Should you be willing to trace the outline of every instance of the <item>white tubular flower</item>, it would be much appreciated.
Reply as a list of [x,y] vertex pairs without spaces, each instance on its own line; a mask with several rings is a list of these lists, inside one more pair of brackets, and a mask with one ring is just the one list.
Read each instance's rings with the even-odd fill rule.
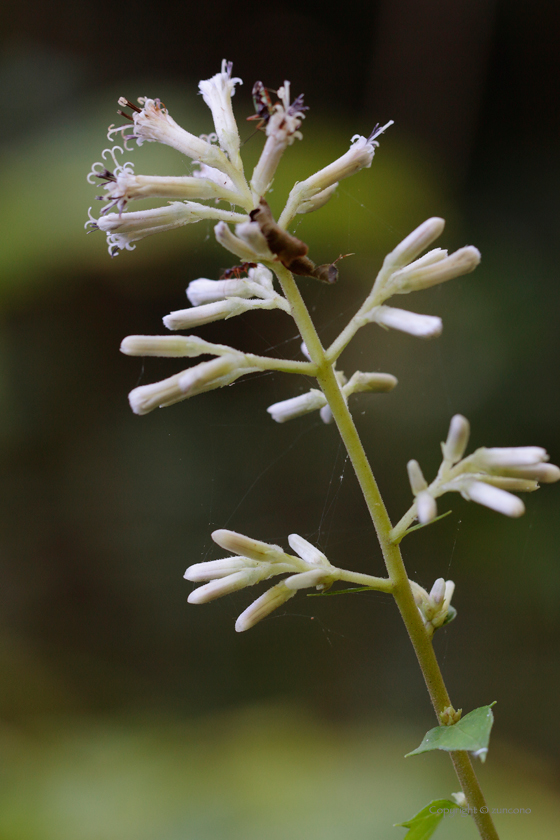
[[128,336],[121,343],[120,351],[124,354],[131,356],[183,357],[194,357],[204,354],[214,352],[214,345],[196,336]]
[[483,481],[465,479],[459,481],[457,489],[466,500],[475,502],[512,518],[517,518],[523,515],[525,511],[525,507],[523,503],[519,498],[504,490],[489,484]]
[[408,477],[413,495],[416,496],[423,491],[427,489],[427,484],[418,461],[414,460],[410,460],[407,464]]
[[401,331],[420,338],[433,338],[439,336],[442,330],[442,321],[439,317],[419,314],[412,312],[383,305],[371,308],[363,317],[363,323],[375,322],[383,326]]
[[222,60],[221,72],[206,80],[200,81],[199,88],[206,104],[211,109],[216,132],[220,146],[235,166],[239,169],[241,164],[239,156],[240,141],[238,129],[233,113],[231,99],[235,92],[235,84],[242,84],[241,78],[231,78],[232,62]]
[[437,505],[436,501],[430,493],[426,490],[418,493],[416,497],[416,503],[417,517],[420,524],[425,525],[434,520],[437,515]]
[[296,397],[276,403],[268,407],[267,411],[277,423],[283,423],[287,421],[322,408],[326,403],[326,399],[323,393],[317,389],[313,389],[308,392]]
[[[254,226],[251,231],[253,238],[257,245],[258,251],[254,249],[252,241],[250,245],[247,241],[246,228],[241,231],[245,234],[244,238],[240,238],[239,235],[234,235],[228,225],[221,221],[215,226],[214,230],[217,241],[225,248],[237,256],[242,260],[247,262],[272,261],[275,259],[268,246],[257,224],[252,222],[246,224]],[[240,232],[236,229],[237,234]]]
[[227,160],[221,149],[194,135],[181,128],[170,115],[159,99],[151,99],[147,97],[139,97],[138,101],[143,107],[139,108],[122,96],[118,103],[123,107],[132,108],[133,134],[124,134],[130,125],[118,127],[111,126],[107,136],[112,140],[112,135],[120,132],[126,145],[128,140],[135,140],[140,147],[144,141],[157,142],[170,146],[180,152],[193,159],[217,168],[221,170]]
[[393,273],[385,288],[391,294],[407,294],[414,291],[419,291],[471,272],[477,267],[481,259],[480,251],[473,246],[466,246],[448,256],[446,251],[439,249],[431,252],[420,259]]
[[101,230],[107,234],[107,238],[109,253],[114,257],[122,249],[132,250],[136,247],[132,243],[145,237],[206,219],[224,218],[230,221],[239,221],[245,218],[243,215],[211,207],[193,202],[173,202],[163,207],[128,213],[110,213],[95,220],[90,214],[90,219],[85,225],[92,228]]
[[124,210],[130,200],[150,198],[185,199],[222,199],[234,204],[239,200],[239,195],[234,191],[228,190],[219,186],[212,180],[189,176],[168,177],[135,175],[129,171],[124,171],[116,176],[114,180],[107,176],[97,176],[105,177],[108,182],[104,188],[108,192],[107,201],[111,202],[101,213],[106,213],[111,207],[117,206],[120,213]]
[[290,588],[282,581],[271,588],[252,603],[238,618],[235,625],[236,632],[244,632],[252,627],[297,594],[297,590]]
[[282,101],[275,106],[275,110],[268,120],[266,130],[267,139],[261,156],[254,170],[251,182],[251,187],[254,195],[257,200],[264,196],[269,188],[282,155],[288,146],[293,144],[294,140],[302,138],[301,132],[298,131],[305,116],[302,95],[298,96],[290,106],[290,83],[286,80],[277,93]]
[[470,425],[468,420],[463,416],[458,414],[453,417],[451,421],[446,442],[442,445],[443,459],[453,464],[457,463],[462,458],[467,446],[470,434]]
[[197,365],[159,382],[135,388],[129,395],[129,402],[134,413],[141,415],[147,414],[157,407],[166,407],[200,393],[228,385],[240,376],[258,370],[249,364],[243,354],[233,353]]
[[296,184],[290,193],[286,206],[279,219],[279,225],[285,228],[303,203],[307,202],[329,188],[333,187],[341,180],[355,174],[363,168],[370,168],[376,148],[379,144],[375,139],[394,123],[391,121],[381,128],[376,127],[368,138],[356,134],[352,139],[350,149],[341,157],[303,181]]

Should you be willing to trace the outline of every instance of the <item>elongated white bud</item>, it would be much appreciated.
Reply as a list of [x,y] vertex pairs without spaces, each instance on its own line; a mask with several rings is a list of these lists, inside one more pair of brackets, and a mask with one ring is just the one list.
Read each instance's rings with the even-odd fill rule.
[[306,588],[315,587],[320,587],[322,583],[324,583],[328,575],[324,570],[316,569],[290,576],[283,581],[287,587],[296,591]]
[[406,294],[411,292],[425,289],[471,272],[479,265],[481,257],[480,252],[474,246],[466,246],[447,257],[430,260],[429,264],[423,263],[421,259],[393,274],[387,288],[394,294]]
[[464,416],[457,414],[451,420],[448,434],[446,442],[442,444],[442,448],[444,459],[454,464],[462,458],[468,444],[470,433],[470,426],[468,421]]
[[480,504],[512,518],[520,517],[525,511],[525,507],[522,501],[517,497],[506,491],[481,481],[471,481],[465,483],[461,491],[462,496],[466,499]]
[[343,387],[343,392],[346,397],[354,393],[365,392],[389,392],[398,384],[398,380],[392,375],[384,373],[366,372],[356,371],[347,383]]
[[240,299],[228,299],[189,308],[172,312],[163,318],[164,325],[171,330],[191,329],[205,324],[235,316],[247,311],[252,306],[248,301],[246,305]]
[[432,601],[435,606],[440,607],[443,603],[445,597],[446,585],[444,578],[438,578],[434,583],[430,592],[430,597]]
[[543,462],[548,461],[549,457],[544,448],[532,446],[525,447],[507,447],[481,448],[475,451],[469,459],[473,465],[483,470],[489,470],[514,469],[517,467],[522,467],[534,465]]
[[208,581],[222,578],[248,568],[257,568],[258,562],[247,557],[237,556],[239,557],[230,557],[223,559],[194,564],[187,568],[184,574],[184,578],[192,582]]
[[178,387],[185,396],[191,396],[221,387],[231,383],[240,376],[253,370],[245,358],[239,353],[219,357],[207,362],[200,363],[180,374],[178,382]]
[[537,463],[537,464],[526,466],[520,466],[510,469],[500,469],[501,476],[511,476],[526,480],[535,481],[542,483],[553,483],[560,480],[560,469],[558,466],[546,463]]
[[438,217],[432,217],[419,226],[400,243],[385,259],[384,265],[403,266],[407,265],[414,260],[440,236],[445,226],[445,220]]
[[287,421],[318,409],[322,407],[326,404],[326,399],[321,391],[314,389],[306,393],[296,397],[276,403],[268,407],[267,411],[276,422],[283,423]]
[[376,322],[387,327],[401,331],[420,338],[431,338],[439,336],[442,330],[442,322],[440,318],[436,316],[423,315],[404,310],[382,305],[373,308],[365,317],[366,321]]
[[427,488],[427,483],[424,477],[419,463],[415,460],[410,460],[407,464],[407,468],[409,480],[413,495],[416,496]]
[[212,581],[193,590],[188,597],[188,602],[194,604],[200,604],[207,603],[218,598],[232,593],[248,586],[253,585],[263,580],[259,569],[252,569],[246,568],[246,569]]
[[213,541],[226,550],[236,554],[251,558],[253,560],[261,562],[271,562],[285,559],[285,554],[280,546],[265,543],[227,529],[217,529],[211,535]]
[[249,245],[246,240],[234,235],[226,223],[220,222],[215,226],[214,230],[217,241],[225,248],[246,262],[257,262],[263,259],[272,261],[275,257],[268,249],[266,245],[266,240],[261,236],[266,248],[267,253],[263,257],[262,253],[254,250],[253,245]]
[[338,186],[338,181],[335,181],[335,183],[325,189],[317,192],[316,194],[300,203],[297,209],[297,214],[306,214],[322,208],[330,199],[332,197]]
[[426,491],[422,491],[416,496],[417,515],[419,522],[424,525],[432,521],[437,515],[437,505],[436,501],[430,493]]
[[315,546],[297,534],[290,534],[288,540],[290,547],[306,562],[318,567],[329,569],[331,565],[325,555]]
[[236,279],[212,280],[204,278],[200,278],[190,282],[186,292],[187,296],[191,304],[196,307],[206,304],[222,301],[231,297],[251,298],[254,293],[246,279]]
[[132,409],[135,414],[142,415],[146,414],[158,407],[165,407],[173,404],[186,398],[184,394],[179,387],[179,382],[182,372],[168,378],[152,384],[137,387],[129,393],[129,402]]
[[250,605],[238,618],[235,625],[236,632],[244,632],[252,627],[290,599],[295,596],[297,590],[291,589],[283,582],[280,582],[266,592]]
[[122,353],[132,356],[184,357],[194,357],[211,352],[212,345],[197,336],[128,336],[122,341],[120,349]]

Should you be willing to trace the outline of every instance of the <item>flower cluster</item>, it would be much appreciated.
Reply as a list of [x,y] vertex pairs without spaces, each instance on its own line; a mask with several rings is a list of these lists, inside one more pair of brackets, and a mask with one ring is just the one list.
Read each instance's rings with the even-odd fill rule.
[[186,569],[184,577],[191,582],[210,581],[191,592],[188,599],[192,604],[202,604],[285,573],[290,574],[258,598],[238,617],[235,628],[238,633],[249,629],[295,595],[300,590],[313,587],[320,591],[328,588],[336,578],[336,568],[331,565],[323,553],[299,535],[293,534],[288,537],[289,545],[298,556],[286,554],[281,547],[261,542],[232,531],[221,529],[212,533],[212,538],[219,546],[236,556],[214,561],[195,564]]
[[450,604],[455,587],[454,581],[446,581],[442,578],[438,578],[429,593],[417,583],[411,580],[410,583],[414,598],[426,629],[431,637],[437,628],[450,622],[456,616],[456,612]]
[[480,252],[473,246],[466,246],[449,255],[445,249],[436,248],[420,256],[442,233],[445,223],[443,219],[436,217],[427,220],[402,241],[386,258],[374,284],[372,291],[356,316],[356,322],[359,326],[374,322],[384,327],[399,330],[421,338],[431,338],[441,335],[442,323],[439,317],[419,314],[384,304],[391,297],[425,289],[473,271],[480,262]]
[[463,458],[469,440],[470,428],[467,419],[457,414],[452,418],[446,442],[442,444],[443,459],[437,475],[429,487],[416,460],[411,460],[407,466],[411,488],[415,497],[414,510],[420,524],[427,524],[437,516],[436,498],[448,492],[458,492],[467,500],[476,502],[510,517],[520,517],[525,511],[524,504],[513,492],[529,492],[538,489],[540,483],[550,483],[560,480],[560,468],[548,463],[549,457],[543,448],[534,446],[480,448],[470,455]]

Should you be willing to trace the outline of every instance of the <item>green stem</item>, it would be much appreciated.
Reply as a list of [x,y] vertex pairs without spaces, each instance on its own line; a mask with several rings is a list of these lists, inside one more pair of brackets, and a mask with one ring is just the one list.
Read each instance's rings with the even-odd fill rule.
[[[333,365],[327,358],[307,309],[291,273],[281,265],[275,265],[275,270],[285,295],[291,306],[293,316],[312,359],[317,366],[317,379],[326,397],[351,461],[366,502],[379,542],[392,587],[392,592],[415,651],[439,723],[439,716],[451,703],[431,642],[414,599],[399,547],[391,541],[392,525],[353,420],[334,373]],[[468,754],[462,751],[450,753],[457,774],[482,840],[499,840],[491,817],[487,812],[485,801]]]

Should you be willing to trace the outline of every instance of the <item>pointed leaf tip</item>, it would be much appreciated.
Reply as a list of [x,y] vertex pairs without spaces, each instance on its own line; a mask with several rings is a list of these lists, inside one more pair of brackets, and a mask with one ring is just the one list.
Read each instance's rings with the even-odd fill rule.
[[477,708],[460,719],[458,723],[447,726],[438,726],[427,732],[420,746],[405,756],[406,757],[437,749],[449,751],[467,750],[484,762],[487,757],[490,734],[494,719],[492,709],[493,704]]

